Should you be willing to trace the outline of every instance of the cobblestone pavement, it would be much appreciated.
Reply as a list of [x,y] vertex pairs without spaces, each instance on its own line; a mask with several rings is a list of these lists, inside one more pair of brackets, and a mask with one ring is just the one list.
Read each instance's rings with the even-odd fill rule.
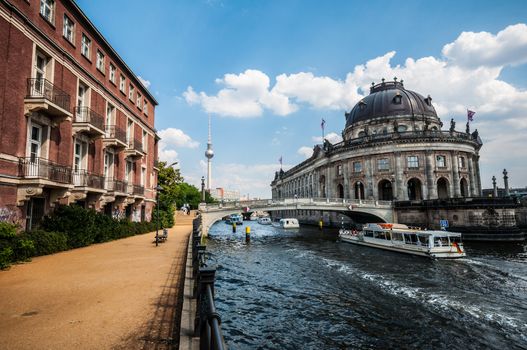
[[178,213],[175,226],[169,230],[168,240],[157,247],[153,244],[154,234],[150,233],[42,257],[34,258],[32,262],[15,265],[6,271],[0,271],[0,349],[170,349],[177,346],[179,334],[179,324],[187,245],[192,228],[193,215],[183,216]]

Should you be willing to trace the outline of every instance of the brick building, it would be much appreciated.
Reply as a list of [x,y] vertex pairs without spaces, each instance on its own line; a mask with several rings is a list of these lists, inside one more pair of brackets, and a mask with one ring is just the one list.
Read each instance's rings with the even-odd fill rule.
[[150,220],[155,201],[157,146],[158,139],[154,125],[155,99],[73,0],[0,0],[0,220],[17,221],[28,230],[35,227],[43,216],[58,204],[77,204],[136,221]]

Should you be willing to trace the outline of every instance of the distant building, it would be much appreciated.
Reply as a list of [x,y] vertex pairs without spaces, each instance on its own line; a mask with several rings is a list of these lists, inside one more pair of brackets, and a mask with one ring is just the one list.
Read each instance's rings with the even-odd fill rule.
[[[520,198],[527,197],[527,187],[523,187],[525,188],[512,188],[508,191],[511,197],[516,197]],[[489,189],[483,189],[482,192],[482,196],[485,197],[493,197],[493,189],[491,188]],[[503,188],[497,188],[497,194],[499,198],[506,197],[505,193],[506,193],[505,189]]]
[[226,190],[222,188],[216,188],[211,191],[211,195],[215,200],[220,201],[236,201],[240,200],[240,195],[239,191],[234,191]]
[[154,114],[157,101],[74,1],[66,0],[15,1],[0,0],[0,46],[3,50],[0,66],[0,162],[0,209],[3,219],[17,222],[27,229],[37,226],[42,217],[59,204],[76,204],[115,216],[129,218],[134,221],[150,220],[155,201],[157,146],[158,137],[154,128]]
[[455,121],[451,121],[449,130],[441,131],[443,124],[437,115],[430,96],[425,97],[415,92],[405,89],[402,81],[387,82],[371,86],[369,94],[356,104],[350,113],[345,113],[346,124],[342,133],[343,141],[335,145],[324,139],[324,145],[316,145],[311,157],[287,171],[277,171],[271,185],[273,199],[312,197],[387,200],[418,200],[457,197],[473,197],[481,195],[481,188],[479,164],[479,151],[482,145],[477,130],[471,133],[468,124],[463,132],[455,131]]

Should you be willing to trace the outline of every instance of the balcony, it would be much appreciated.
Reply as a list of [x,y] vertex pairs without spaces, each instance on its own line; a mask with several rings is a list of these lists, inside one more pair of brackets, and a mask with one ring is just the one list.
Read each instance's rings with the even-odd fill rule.
[[46,159],[36,157],[34,158],[19,158],[19,176],[24,179],[46,180],[60,184],[72,184],[72,168],[67,166],[59,165]]
[[100,190],[104,191],[105,179],[103,176],[96,174],[90,173],[85,170],[75,170],[72,175],[73,179],[73,183],[76,188],[86,188]]
[[118,148],[123,148],[127,147],[126,134],[124,130],[119,128],[115,125],[106,125],[104,134],[103,143],[105,147],[112,146]]
[[133,188],[133,194],[136,198],[137,199],[144,199],[144,196],[145,190],[144,186],[140,185],[134,185]]
[[145,153],[142,146],[142,142],[138,139],[130,139],[128,142],[128,148],[125,149],[125,156],[128,157],[140,158],[144,156],[146,154]]
[[74,133],[79,133],[81,132],[87,134],[92,138],[97,138],[101,137],[105,135],[104,118],[100,115],[88,107],[81,107],[77,106],[75,109],[75,117],[72,126]]
[[128,188],[127,182],[119,180],[117,180],[113,178],[106,178],[104,184],[104,189],[105,189],[109,192],[113,192],[115,196],[127,196],[127,192]]
[[51,118],[53,123],[59,123],[63,121],[70,121],[72,118],[72,114],[70,110],[70,95],[53,84],[49,81],[43,78],[35,79],[36,78],[27,79],[27,94],[24,100],[24,111],[25,115],[29,115],[34,112],[43,112]]

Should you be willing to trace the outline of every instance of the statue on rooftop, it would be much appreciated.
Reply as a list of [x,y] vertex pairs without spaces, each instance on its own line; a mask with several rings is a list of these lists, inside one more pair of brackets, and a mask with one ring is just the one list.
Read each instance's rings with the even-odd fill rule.
[[455,122],[453,118],[452,117],[450,124],[450,131],[451,133],[455,131],[456,122]]

